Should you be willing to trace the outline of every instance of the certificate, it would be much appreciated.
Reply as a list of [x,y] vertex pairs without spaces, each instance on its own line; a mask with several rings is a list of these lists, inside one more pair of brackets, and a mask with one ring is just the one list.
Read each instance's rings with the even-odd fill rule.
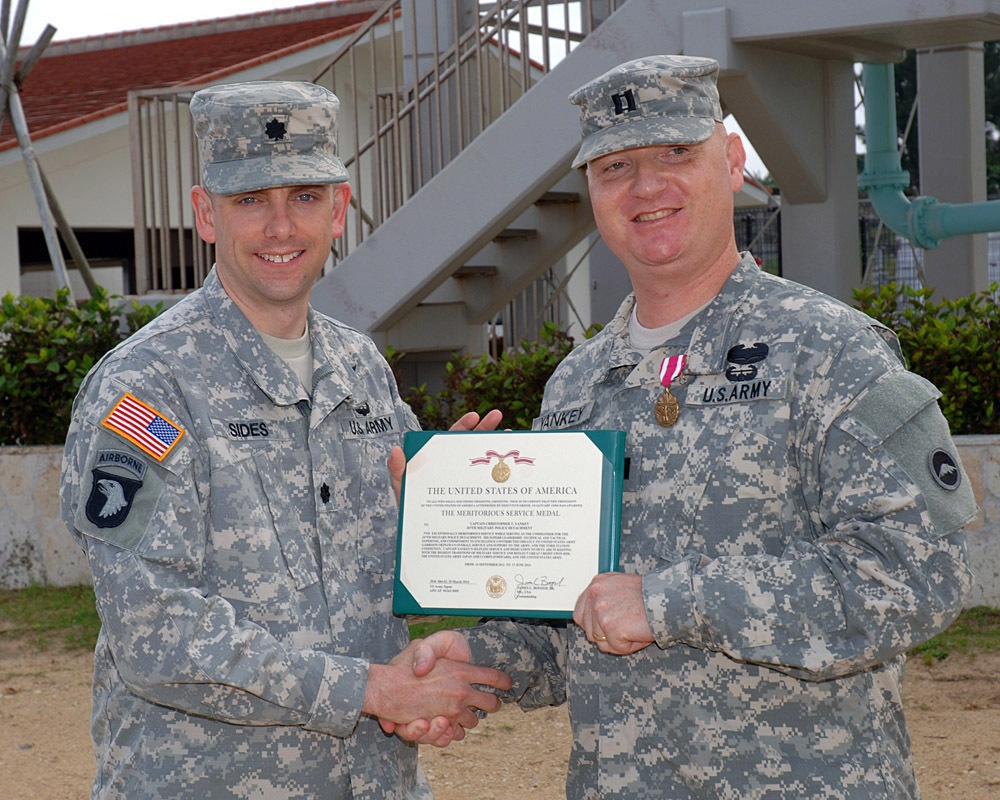
[[405,435],[404,448],[407,458],[400,503],[393,609],[395,613],[554,618],[570,618],[577,598],[597,573],[618,569],[625,433],[621,431],[497,432],[412,432]]

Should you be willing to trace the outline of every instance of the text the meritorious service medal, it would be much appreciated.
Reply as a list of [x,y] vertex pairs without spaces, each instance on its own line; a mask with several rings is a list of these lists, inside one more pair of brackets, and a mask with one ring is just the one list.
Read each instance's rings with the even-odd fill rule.
[[670,390],[670,385],[683,371],[686,365],[687,355],[682,354],[662,359],[660,371],[660,381],[664,388],[664,393],[657,400],[654,407],[654,415],[658,424],[663,427],[671,427],[677,423],[680,411],[680,404]]

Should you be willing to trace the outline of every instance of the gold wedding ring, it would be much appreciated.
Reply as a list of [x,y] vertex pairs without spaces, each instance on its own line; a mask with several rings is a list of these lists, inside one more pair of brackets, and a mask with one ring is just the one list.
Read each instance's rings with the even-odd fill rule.
[[602,636],[594,635],[593,637],[594,641],[598,641],[603,642],[608,641],[607,637],[606,636]]

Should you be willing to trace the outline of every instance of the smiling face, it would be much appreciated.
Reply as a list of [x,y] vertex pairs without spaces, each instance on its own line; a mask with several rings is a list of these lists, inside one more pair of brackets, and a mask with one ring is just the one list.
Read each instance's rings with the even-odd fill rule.
[[229,295],[257,330],[283,338],[295,338],[303,333],[311,289],[329,255],[333,240],[342,234],[350,193],[349,184],[341,183],[331,185],[278,187],[231,195],[213,195],[197,185],[191,195],[199,234],[205,241],[216,245],[216,268],[221,282]]
[[739,260],[733,225],[734,194],[742,186],[745,155],[741,140],[718,125],[712,137],[698,144],[648,146],[612,153],[590,161],[587,167],[588,186],[597,227],[608,246],[625,265],[641,303],[641,295],[657,286],[659,291],[713,286],[716,293]]

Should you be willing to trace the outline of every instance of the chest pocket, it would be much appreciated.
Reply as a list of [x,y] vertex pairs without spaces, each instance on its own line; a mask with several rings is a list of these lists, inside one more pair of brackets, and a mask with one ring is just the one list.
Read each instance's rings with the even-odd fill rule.
[[789,497],[789,467],[784,447],[760,433],[745,427],[735,427],[725,421],[691,413],[687,424],[666,434],[681,440],[668,447],[659,447],[648,439],[643,443],[642,482],[638,494],[640,514],[655,508],[663,526],[663,535],[650,537],[656,558],[672,562],[696,553],[711,558],[727,556],[779,555],[786,546],[792,524],[794,500]]
[[[336,547],[349,547],[347,551],[341,550],[339,557],[352,565],[344,569],[353,569],[355,564],[365,572],[387,577],[393,574],[395,565],[397,514],[386,462],[393,445],[402,444],[402,435],[407,426],[416,427],[394,409],[368,400],[364,405],[364,413],[358,413],[354,404],[346,403],[337,410],[338,418],[336,426],[340,436],[324,451],[328,459],[321,470],[330,490],[325,502],[322,498],[319,511],[323,533],[343,542]],[[350,532],[350,540],[344,541],[344,532]]]
[[253,453],[212,471],[211,529],[206,561],[206,579],[215,591],[233,604],[238,615],[262,625],[282,639],[307,623],[299,618],[298,599],[302,591],[320,581],[316,557],[296,512],[297,504],[289,487],[294,481],[294,474],[285,469],[270,446],[255,448]]

